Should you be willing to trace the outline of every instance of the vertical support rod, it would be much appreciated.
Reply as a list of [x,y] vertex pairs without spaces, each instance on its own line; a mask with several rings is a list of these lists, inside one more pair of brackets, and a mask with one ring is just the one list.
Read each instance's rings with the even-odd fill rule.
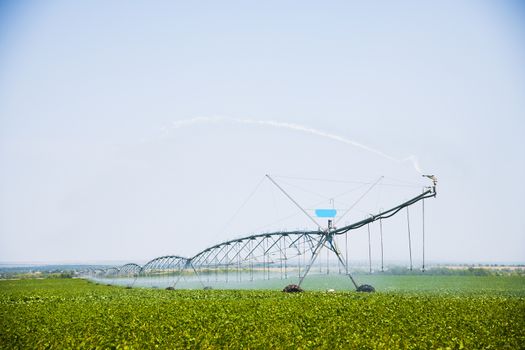
[[283,261],[282,246],[283,248],[282,240],[280,240],[278,244],[279,244],[279,249],[280,267],[280,278],[283,279]]
[[329,274],[329,251],[327,248],[326,252],[327,250],[327,259],[326,264],[327,262],[327,267],[326,272],[328,276]]
[[297,262],[298,274],[298,278],[300,278],[301,274],[301,261],[302,257],[301,253],[300,236],[299,239],[297,241],[297,248],[298,252],[297,259],[298,257]]
[[251,257],[249,258],[250,260],[250,281],[253,281],[253,240],[250,239],[250,251]]
[[241,243],[240,241],[237,245],[237,268],[238,282],[240,282],[242,277],[241,274],[241,264],[240,260],[241,254],[240,255],[241,247]]
[[[338,273],[340,276],[341,272],[341,264],[338,264]],[[338,238],[339,239],[338,237],[334,237],[334,239],[336,242]]]
[[263,277],[262,275],[263,282],[266,278],[266,256],[265,251],[266,253],[266,248],[264,248],[264,236],[262,239],[261,245],[262,249],[263,267]]
[[[267,279],[270,280],[270,256],[268,253],[267,268]],[[266,248],[268,248],[266,249],[270,248],[270,246],[269,237],[266,238],[267,242]]]
[[229,267],[229,255],[228,257],[229,250],[227,250],[226,253],[226,262],[225,266],[226,270],[226,283],[228,283],[228,279]]
[[408,237],[409,252],[410,264],[410,271],[414,270],[413,269],[412,253],[411,246],[411,240],[410,221],[409,212],[409,208],[407,205],[407,219]]
[[370,228],[370,224],[367,224],[368,236],[368,249],[369,267],[369,272],[371,275],[372,271],[371,252],[371,239]]
[[345,263],[346,269],[346,274],[348,274],[348,267],[349,263],[348,256],[348,232],[345,232],[345,257],[346,265]]
[[383,243],[383,234],[382,219],[379,220],[380,228],[380,233],[381,251],[381,272],[384,272],[384,260]]
[[[302,263],[303,273],[304,275],[304,271],[306,264],[306,238],[303,234],[303,248]],[[299,272],[299,276],[301,279],[301,275]]]
[[425,272],[425,202],[423,198],[422,203],[422,249],[422,271]]
[[207,277],[207,282],[209,286],[210,276],[210,268],[211,264],[209,263],[208,258],[209,258],[208,255],[206,255],[205,264],[207,271],[206,273]]
[[284,278],[285,280],[288,279],[288,269],[287,271],[288,265],[288,256],[286,254],[286,248],[288,245],[286,243],[286,236],[284,239]]

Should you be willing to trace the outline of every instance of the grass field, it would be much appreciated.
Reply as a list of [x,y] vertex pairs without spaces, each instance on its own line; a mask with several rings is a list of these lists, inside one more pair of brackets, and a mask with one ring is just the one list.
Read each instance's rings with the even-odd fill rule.
[[15,348],[156,348],[287,348],[291,349],[306,348],[386,348],[516,349],[525,348],[525,277],[413,276],[390,276],[386,279],[368,275],[370,281],[360,279],[362,283],[373,282],[382,292],[367,294],[346,291],[333,293],[315,292],[288,294],[277,291],[229,291],[128,289],[94,284],[80,279],[57,279],[0,281],[0,348]]

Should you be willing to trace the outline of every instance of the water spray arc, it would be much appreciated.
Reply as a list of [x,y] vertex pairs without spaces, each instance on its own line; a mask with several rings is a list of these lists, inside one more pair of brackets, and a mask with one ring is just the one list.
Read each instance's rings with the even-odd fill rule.
[[165,135],[169,134],[170,130],[189,127],[200,124],[221,124],[228,123],[249,125],[285,129],[292,131],[304,133],[321,137],[334,141],[346,144],[358,148],[376,155],[382,158],[398,163],[410,162],[417,173],[422,174],[423,172],[415,155],[410,155],[404,158],[395,157],[384,152],[354,140],[333,133],[303,125],[294,123],[285,122],[270,120],[261,120],[215,116],[213,117],[198,117],[189,119],[185,119],[172,122],[170,126],[162,128]]

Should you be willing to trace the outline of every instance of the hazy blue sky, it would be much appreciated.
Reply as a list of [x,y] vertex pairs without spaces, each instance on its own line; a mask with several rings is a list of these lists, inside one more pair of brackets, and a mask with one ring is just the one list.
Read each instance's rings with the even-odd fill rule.
[[[357,186],[349,182],[304,181],[298,177],[366,181],[385,175],[383,186],[345,219],[350,222],[415,195],[428,183],[415,171],[410,161],[398,162],[333,138],[281,126],[285,123],[311,128],[359,143],[397,159],[416,156],[423,171],[439,176],[438,198],[427,201],[427,258],[437,261],[525,262],[525,20],[525,7],[517,1],[362,1],[183,2],[179,1],[51,1],[3,2],[0,6],[0,261],[143,261],[162,254],[190,255],[218,241],[270,229],[312,227],[301,214],[277,221],[298,211],[265,180],[246,205],[233,215],[267,172],[274,175],[307,208],[329,205],[329,199]],[[405,259],[406,218],[402,215],[387,223],[388,259]],[[420,249],[420,206],[412,210],[416,249]],[[361,231],[354,233],[355,259],[366,257]],[[363,188],[335,200],[336,207],[347,208]],[[415,187],[394,186],[407,182]]]

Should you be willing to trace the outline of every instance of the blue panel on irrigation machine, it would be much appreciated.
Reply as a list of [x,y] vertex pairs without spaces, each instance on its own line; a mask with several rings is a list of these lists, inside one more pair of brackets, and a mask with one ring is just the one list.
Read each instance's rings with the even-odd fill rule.
[[337,212],[337,210],[335,209],[316,209],[315,212],[316,216],[322,218],[333,218],[336,216]]

